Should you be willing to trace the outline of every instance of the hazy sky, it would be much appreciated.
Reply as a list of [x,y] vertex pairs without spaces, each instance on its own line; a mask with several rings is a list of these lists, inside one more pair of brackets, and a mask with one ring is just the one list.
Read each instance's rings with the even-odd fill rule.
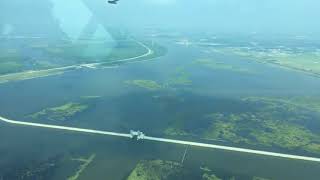
[[[44,26],[46,22],[52,22],[54,27],[56,22],[65,25],[67,24],[74,29],[85,26],[91,13],[81,4],[85,1],[90,2],[98,2],[95,6],[96,11],[103,14],[102,20],[112,25],[128,26],[137,28],[154,26],[166,28],[179,28],[187,30],[191,29],[200,29],[212,32],[244,32],[249,33],[253,32],[264,33],[285,33],[306,34],[315,33],[320,34],[320,0],[120,0],[117,5],[106,4],[106,0],[0,0],[0,27],[2,22],[18,21],[35,26],[41,22],[40,26]],[[45,19],[53,16],[59,19],[49,21]],[[83,24],[80,26],[73,26],[73,23]]]
[[120,0],[118,6],[110,6],[106,7],[114,18],[119,23],[134,25],[160,25],[164,27],[196,27],[219,31],[270,32],[280,33],[285,32],[313,32],[320,33],[320,0]]

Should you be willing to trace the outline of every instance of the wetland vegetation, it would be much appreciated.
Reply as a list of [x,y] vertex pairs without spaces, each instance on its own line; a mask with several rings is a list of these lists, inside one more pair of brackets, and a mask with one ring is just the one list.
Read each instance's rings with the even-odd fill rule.
[[267,180],[269,179],[255,176],[245,176],[245,177],[236,174],[228,175],[221,173],[215,173],[215,170],[213,170],[208,167],[199,167],[195,170],[194,167],[185,166],[179,163],[171,161],[159,160],[142,160],[137,164],[128,177],[127,180],[190,180],[194,179],[203,180],[235,180],[239,179],[254,180]]
[[253,74],[256,72],[251,70],[239,67],[232,65],[230,65],[222,61],[218,61],[213,59],[208,58],[206,59],[198,59],[193,62],[197,65],[200,65],[207,68],[214,70],[221,70],[235,72],[242,73]]
[[157,160],[153,160],[149,161],[145,160],[144,161],[140,161],[132,171],[127,179],[128,180],[150,180],[148,179],[157,180],[166,180],[183,179],[183,169],[182,167],[179,163],[170,161]]
[[143,88],[150,90],[158,90],[162,88],[162,86],[155,81],[151,80],[132,80],[130,81],[125,81],[125,83],[129,85],[133,85],[138,87]]
[[205,139],[222,140],[236,144],[251,145],[262,147],[267,147],[280,148],[285,150],[298,151],[302,151],[316,154],[320,154],[320,133],[318,129],[320,126],[320,115],[318,110],[319,102],[316,98],[311,102],[307,96],[303,101],[303,98],[271,98],[265,97],[263,98],[252,97],[240,99],[237,103],[243,110],[234,112],[227,109],[221,110],[212,110],[212,113],[208,113],[208,108],[202,111],[203,115],[197,119],[190,119],[183,115],[177,115],[176,120],[172,122],[170,126],[165,130],[165,134],[174,136],[178,135],[187,136],[193,135],[200,136]]
[[64,104],[60,106],[54,107],[46,108],[40,111],[27,116],[27,118],[31,118],[33,120],[39,120],[46,121],[44,120],[55,121],[64,121],[69,119],[77,114],[82,112],[89,108],[90,107],[86,104],[77,103],[69,102],[71,103]]
[[0,1],[0,180],[302,180],[320,180],[320,123],[320,45],[319,0],[270,0],[266,1],[206,0],[200,1],[182,0],[5,0]]
[[[94,154],[87,159],[77,158],[73,158],[68,154],[60,154],[53,157],[39,161],[35,161],[26,163],[20,163],[19,165],[13,166],[9,169],[3,169],[0,173],[0,177],[4,179],[19,179],[23,180],[48,179],[60,179],[77,180],[80,176],[82,171],[84,171],[88,165],[92,162],[94,158]],[[56,171],[60,171],[63,170],[63,173],[59,174],[60,175],[55,174]]]
[[162,83],[153,80],[143,79],[132,80],[128,80],[123,83],[130,85],[131,85],[150,90],[155,90],[175,88],[180,87],[180,88],[193,85],[192,84],[191,75],[190,71],[198,65],[209,68],[213,70],[217,70],[230,71],[238,73],[243,73],[254,74],[255,72],[248,69],[246,69],[230,65],[227,64],[219,61],[216,61],[212,59],[199,59],[192,62],[194,63],[189,63],[182,66],[179,66],[171,73],[169,75]]
[[165,79],[164,82],[161,83],[153,80],[128,80],[124,82],[124,83],[128,85],[132,85],[138,87],[150,90],[166,90],[178,87],[192,86],[192,80],[190,80],[190,74],[182,67],[183,68],[178,68]]
[[184,66],[176,68],[176,69],[170,76],[165,84],[168,86],[188,86],[192,85],[192,80],[190,78],[191,74],[188,72],[186,70]]

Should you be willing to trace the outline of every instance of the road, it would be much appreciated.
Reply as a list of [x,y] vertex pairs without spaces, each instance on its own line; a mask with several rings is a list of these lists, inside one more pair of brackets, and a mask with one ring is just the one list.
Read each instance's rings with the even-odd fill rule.
[[45,124],[36,123],[17,121],[8,119],[0,116],[0,121],[2,121],[10,124],[27,126],[38,127],[42,128],[55,129],[69,131],[77,132],[81,132],[93,134],[107,135],[114,136],[125,137],[129,138],[133,137],[129,134],[119,133],[104,131],[88,129],[78,128],[73,127],[61,126]]
[[254,154],[260,155],[277,157],[290,159],[301,160],[309,161],[320,162],[320,158],[310,157],[302,156],[287,154],[278,153],[266,151],[253,150],[251,149],[241,148],[226,146],[210,144],[195,142],[186,141],[169,139],[164,138],[160,138],[145,136],[144,140],[148,140],[155,141],[169,143],[180,144],[194,146],[208,148],[224,150],[238,152]]
[[[142,140],[146,140],[159,142],[168,143],[187,145],[206,148],[217,149],[236,152],[246,153],[267,156],[276,157],[296,160],[300,160],[316,162],[320,162],[320,158],[294,155],[266,151],[262,151],[249,149],[218,145],[195,142],[178,140],[162,138],[160,138],[148,136],[144,136]],[[107,131],[104,131],[88,129],[72,127],[61,126],[45,124],[26,122],[11,120],[0,116],[0,121],[11,124],[18,125],[35,127],[62,130],[76,132],[80,132],[94,134],[113,136],[129,138],[133,138],[131,134],[111,132]]]

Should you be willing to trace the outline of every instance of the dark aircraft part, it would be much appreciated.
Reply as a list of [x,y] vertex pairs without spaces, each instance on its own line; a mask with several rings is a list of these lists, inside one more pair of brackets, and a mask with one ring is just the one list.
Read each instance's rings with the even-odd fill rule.
[[116,3],[120,0],[108,0],[107,2],[111,4],[118,4]]

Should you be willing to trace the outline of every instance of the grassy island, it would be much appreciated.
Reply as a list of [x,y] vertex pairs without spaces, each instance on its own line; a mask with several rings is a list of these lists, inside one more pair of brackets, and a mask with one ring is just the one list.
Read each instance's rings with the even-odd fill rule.
[[35,113],[28,116],[29,117],[35,120],[40,120],[45,119],[53,121],[63,121],[67,120],[77,114],[82,112],[88,108],[88,105],[77,103],[71,103],[73,102],[59,106],[55,107],[47,108]]
[[125,81],[126,84],[133,85],[138,87],[143,88],[150,90],[157,90],[162,88],[162,86],[155,81],[149,80],[133,80],[129,81]]
[[183,172],[182,166],[178,163],[170,161],[156,160],[148,161],[144,160],[144,161],[139,162],[133,170],[127,179],[128,180],[170,180],[181,179]]
[[190,80],[190,75],[185,69],[185,67],[178,67],[172,75],[170,76],[168,82],[167,80],[167,85],[170,86],[187,86],[192,85],[192,80]]
[[142,79],[138,80],[130,80],[123,82],[129,85],[138,86],[136,87],[144,88],[150,90],[158,90],[163,89],[174,88],[184,86],[188,86],[192,85],[192,80],[190,80],[190,74],[186,72],[184,68],[182,67],[183,68],[178,68],[169,76],[165,79],[163,83],[158,83],[157,81],[151,80]]

